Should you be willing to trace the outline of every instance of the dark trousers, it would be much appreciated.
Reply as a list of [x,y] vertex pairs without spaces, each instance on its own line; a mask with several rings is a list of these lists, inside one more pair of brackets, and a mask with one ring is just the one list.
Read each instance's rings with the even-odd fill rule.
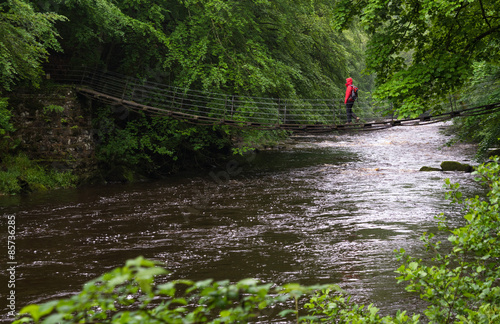
[[353,108],[354,101],[350,102],[348,101],[346,104],[347,122],[350,123],[353,117],[355,120],[357,117],[357,116],[352,110],[352,106]]

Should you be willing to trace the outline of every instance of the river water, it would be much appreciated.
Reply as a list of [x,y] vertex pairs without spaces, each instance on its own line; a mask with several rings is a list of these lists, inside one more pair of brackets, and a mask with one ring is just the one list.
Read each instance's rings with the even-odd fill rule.
[[[415,297],[404,292],[404,286],[396,284],[394,270],[399,266],[393,251],[402,247],[415,256],[423,255],[424,250],[419,239],[423,232],[436,230],[435,216],[443,211],[459,223],[461,210],[445,200],[443,185],[445,177],[461,184],[467,196],[481,191],[471,174],[454,172],[418,172],[421,166],[439,166],[442,161],[449,160],[472,163],[473,147],[468,145],[444,146],[451,138],[443,135],[444,123],[423,126],[391,128],[374,132],[340,135],[296,136],[280,151],[263,151],[231,161],[210,171],[195,171],[160,181],[126,185],[112,185],[55,191],[23,197],[0,197],[0,214],[2,218],[1,242],[7,241],[7,217],[16,215],[16,307],[68,296],[79,291],[83,283],[140,255],[164,262],[171,272],[170,279],[185,278],[199,280],[208,278],[238,280],[250,277],[277,283],[298,282],[303,284],[336,283],[353,295],[356,302],[373,303],[385,314],[393,314],[398,308],[417,312],[421,306]],[[2,309],[6,301],[6,279],[2,281]],[[3,265],[2,279],[9,275]]]

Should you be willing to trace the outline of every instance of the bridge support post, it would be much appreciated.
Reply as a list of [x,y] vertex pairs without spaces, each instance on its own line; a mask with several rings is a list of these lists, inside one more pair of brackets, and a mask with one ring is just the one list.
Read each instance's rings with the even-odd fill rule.
[[86,67],[85,67],[81,77],[80,83],[83,87],[84,84],[84,81],[86,77],[87,71]]
[[223,96],[225,97],[224,102],[224,110],[223,114],[225,120],[227,116],[227,104],[228,98],[227,96]]
[[281,124],[280,123],[280,119],[281,103],[281,99],[279,98],[276,100],[278,101],[277,116],[277,125]]
[[274,101],[277,102],[277,112],[276,116],[277,120],[277,125],[282,124],[286,124],[286,99],[282,101],[281,98],[276,98],[272,100]]
[[287,108],[286,101],[285,99],[284,108],[283,119],[283,123],[286,124],[287,122]]
[[126,90],[127,90],[130,79],[131,78],[127,77],[122,93],[121,99],[124,100],[125,98]]
[[336,123],[336,113],[335,111],[336,103],[334,98],[332,101],[332,125],[335,125]]
[[234,112],[234,96],[233,94],[231,101],[231,119],[232,119]]

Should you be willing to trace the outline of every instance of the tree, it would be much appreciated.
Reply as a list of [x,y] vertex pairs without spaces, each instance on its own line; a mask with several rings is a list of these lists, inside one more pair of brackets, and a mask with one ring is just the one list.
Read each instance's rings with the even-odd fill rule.
[[35,1],[40,11],[53,11],[68,16],[69,22],[58,25],[67,62],[97,66],[150,80],[184,88],[241,95],[284,97],[331,97],[342,92],[345,78],[350,72],[352,64],[346,58],[359,51],[357,42],[334,30],[332,23],[332,0],[311,1],[301,0],[291,4],[287,1],[247,0],[241,1],[231,0],[227,1],[217,0],[200,1],[196,0],[102,0],[80,1],[73,0],[51,1]]
[[[59,1],[41,0],[32,2],[40,12],[55,12],[68,17],[68,21],[56,26],[62,37],[61,43],[64,53],[62,63],[69,65],[83,65],[118,71],[124,64],[125,54],[129,55],[128,61],[134,61],[137,69],[144,69],[149,62],[147,53],[154,52],[155,45],[163,42],[164,36],[158,26],[162,25],[164,16],[163,12],[167,12],[167,6],[162,9],[152,1],[142,1],[132,2],[124,0],[120,1],[100,0],[79,1],[75,0],[64,0]],[[148,19],[141,20],[127,14],[127,9],[132,6],[135,2],[139,8],[131,11],[141,18],[147,17]],[[137,52],[132,54],[126,52],[127,46],[132,46],[140,50],[139,57]],[[50,62],[61,63],[60,57],[53,56]],[[124,11],[119,5],[123,4]]]
[[169,37],[168,54],[165,61],[167,68],[176,70],[175,82],[178,86],[243,95],[282,97],[331,97],[342,89],[347,70],[346,58],[350,42],[341,34],[334,31],[330,23],[332,14],[330,1],[295,1],[292,6],[288,1],[268,1],[262,0],[230,1],[212,0],[210,1],[181,1],[188,15],[181,17]]
[[367,72],[377,74],[378,87],[375,95],[382,99],[387,98],[400,103],[398,111],[401,116],[416,116],[429,109],[430,101],[464,84],[471,74],[473,63],[477,61],[498,62],[500,55],[500,16],[497,11],[500,6],[499,0],[455,0],[445,1],[423,0],[418,1],[408,0],[387,1],[383,0],[360,0],[354,4],[348,0],[338,1],[335,11],[338,29],[347,28],[355,19],[359,19],[371,36],[367,51]]
[[[478,143],[478,152],[476,156],[480,160],[488,157],[488,149],[493,148],[498,148],[500,144],[500,111],[493,111],[484,115],[472,116],[456,119],[454,119],[454,129],[458,134],[458,139],[462,141],[473,142]],[[487,64],[484,62],[478,62],[474,64],[474,75],[465,87],[459,90],[461,97],[460,104],[464,103],[469,106],[480,106],[500,102],[500,66],[491,64]]]
[[26,80],[35,86],[39,84],[42,71],[42,63],[47,59],[50,50],[61,50],[58,41],[58,34],[53,25],[58,21],[66,20],[63,16],[53,13],[36,13],[31,5],[22,0],[8,0],[0,5],[0,88],[8,92],[17,81]]

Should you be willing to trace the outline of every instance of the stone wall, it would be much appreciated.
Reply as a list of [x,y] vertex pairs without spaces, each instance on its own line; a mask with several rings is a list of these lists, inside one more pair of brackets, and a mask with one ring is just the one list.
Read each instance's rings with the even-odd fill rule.
[[83,176],[90,176],[96,169],[95,148],[92,129],[90,106],[84,105],[84,101],[79,98],[72,87],[58,87],[41,94],[17,94],[8,101],[13,108],[14,115],[12,120],[16,129],[14,138],[19,141],[20,149],[32,159],[60,170],[72,170]]

